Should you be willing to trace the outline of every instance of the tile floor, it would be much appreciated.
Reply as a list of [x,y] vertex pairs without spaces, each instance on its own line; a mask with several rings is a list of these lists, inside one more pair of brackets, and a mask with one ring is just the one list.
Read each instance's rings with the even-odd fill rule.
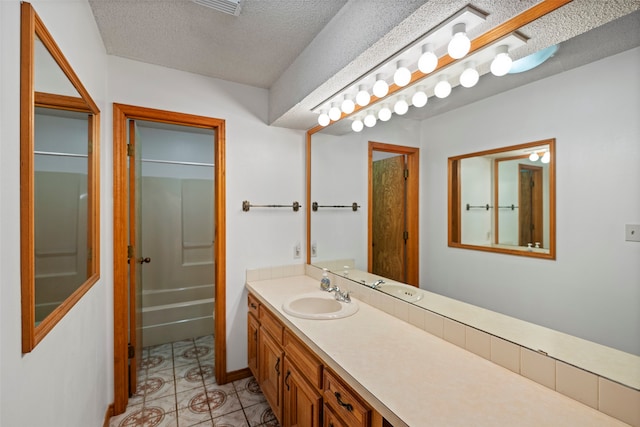
[[110,427],[187,427],[191,426],[206,427],[212,426],[221,427],[279,427],[277,422],[254,377],[219,386],[214,379],[214,346],[213,335],[165,344],[143,349],[142,368],[138,376],[138,388],[136,394],[130,398],[126,412],[110,419]]

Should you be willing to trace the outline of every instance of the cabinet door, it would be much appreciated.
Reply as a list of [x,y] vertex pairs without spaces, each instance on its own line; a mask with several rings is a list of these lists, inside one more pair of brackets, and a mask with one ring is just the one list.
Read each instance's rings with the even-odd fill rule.
[[259,383],[265,397],[279,422],[282,422],[282,391],[283,377],[282,373],[283,369],[283,352],[281,347],[269,334],[263,327],[258,334],[259,350],[258,358],[259,368]]
[[319,392],[309,385],[300,372],[296,369],[287,356],[285,356],[284,370],[285,374],[284,381],[284,402],[283,427],[320,427],[321,396]]
[[260,324],[256,318],[253,314],[249,313],[248,316],[248,347],[248,364],[251,371],[255,378],[258,379],[258,337]]
[[338,417],[335,414],[330,408],[329,406],[325,404],[323,410],[323,417],[324,421],[323,423],[323,427],[350,427],[349,424],[345,423]]

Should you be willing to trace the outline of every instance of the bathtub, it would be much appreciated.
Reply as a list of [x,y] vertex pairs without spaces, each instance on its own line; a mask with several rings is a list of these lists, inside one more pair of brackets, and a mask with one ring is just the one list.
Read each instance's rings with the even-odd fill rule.
[[212,284],[165,290],[146,290],[142,292],[142,345],[145,347],[213,334],[214,328],[214,288]]

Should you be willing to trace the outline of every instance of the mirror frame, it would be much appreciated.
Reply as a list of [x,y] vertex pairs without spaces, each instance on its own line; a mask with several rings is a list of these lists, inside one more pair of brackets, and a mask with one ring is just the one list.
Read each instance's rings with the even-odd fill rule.
[[[448,246],[450,247],[521,256],[552,260],[556,259],[556,171],[556,161],[555,138],[543,140],[471,153],[448,158]],[[466,244],[461,242],[461,224],[462,212],[460,168],[460,161],[467,158],[484,156],[517,150],[530,149],[542,145],[548,145],[551,158],[548,164],[549,178],[549,252],[528,251],[525,247],[521,249]]]
[[[51,35],[33,8],[29,3],[23,2],[21,6],[20,55],[20,227],[21,245],[20,249],[21,267],[22,352],[27,353],[33,350],[37,345],[87,292],[99,279],[100,242],[99,229],[99,155],[100,111],[82,84]],[[88,113],[88,139],[89,140],[87,188],[88,192],[87,213],[87,244],[89,252],[87,267],[87,279],[64,301],[37,325],[35,319],[35,224],[34,187],[35,107],[43,107]],[[35,65],[34,49],[36,36],[40,39],[57,64],[80,95],[80,98],[68,96],[36,92],[34,83]]]

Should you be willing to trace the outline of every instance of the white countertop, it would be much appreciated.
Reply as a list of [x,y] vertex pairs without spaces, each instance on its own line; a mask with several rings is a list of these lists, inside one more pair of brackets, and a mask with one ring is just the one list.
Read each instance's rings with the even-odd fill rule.
[[622,422],[512,372],[478,356],[359,301],[360,309],[354,316],[333,320],[315,320],[301,319],[285,314],[282,308],[283,302],[292,295],[320,291],[317,281],[307,276],[294,276],[276,279],[248,282],[247,287],[259,300],[280,317],[283,322],[320,356],[326,364],[337,372],[377,410],[395,426],[492,426],[626,426]]

